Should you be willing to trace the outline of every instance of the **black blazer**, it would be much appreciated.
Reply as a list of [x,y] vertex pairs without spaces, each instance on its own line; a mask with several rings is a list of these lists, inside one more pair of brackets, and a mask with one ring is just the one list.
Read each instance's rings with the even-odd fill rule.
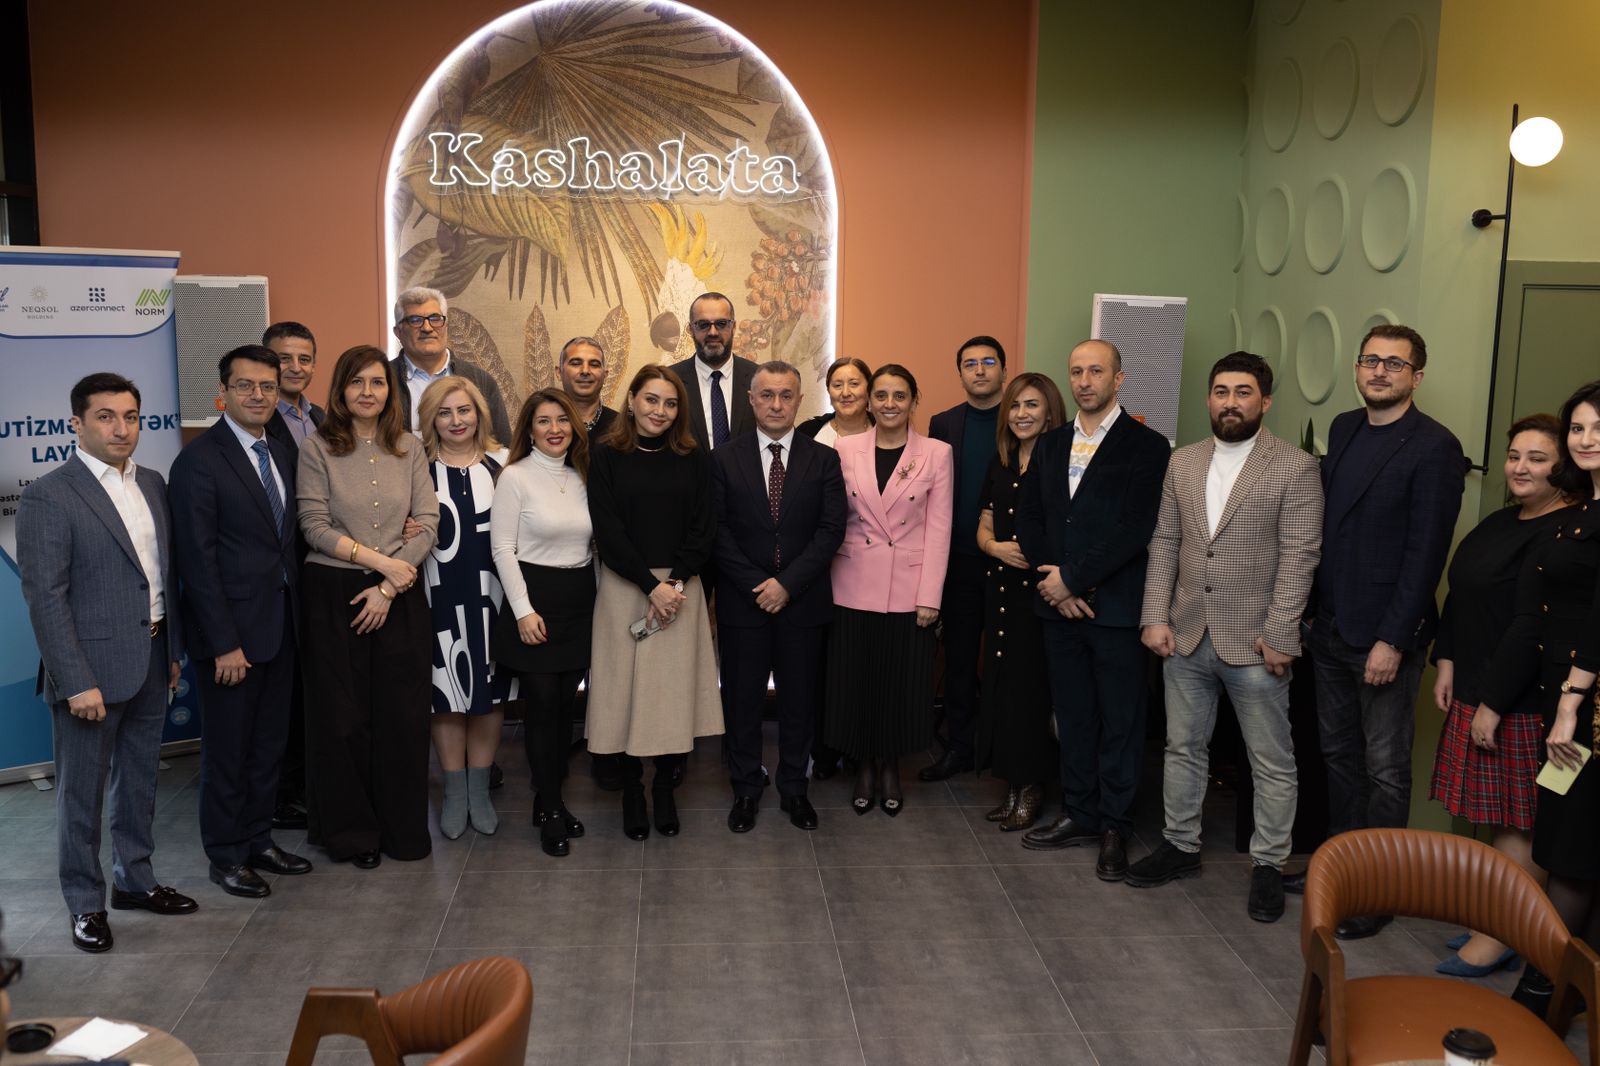
[[[758,627],[775,618],[792,625],[811,626],[827,624],[832,614],[831,562],[844,537],[847,505],[840,461],[835,451],[797,432],[792,439],[777,523],[772,520],[766,482],[758,450],[770,442],[758,433],[743,433],[712,453],[713,497],[718,523],[715,553],[718,625]],[[774,575],[790,595],[790,603],[774,617],[757,606],[752,589]],[[774,567],[775,548],[782,564]]]
[[[265,429],[268,436],[289,450],[291,455],[298,455],[298,441],[288,426],[281,410],[275,410]],[[325,409],[313,403],[309,403],[309,417],[313,427],[320,427],[325,416]]]
[[942,441],[950,445],[959,476],[960,453],[963,442],[967,410],[969,406],[966,402],[961,402],[953,407],[935,414],[930,418],[928,436],[933,439]]
[[[1081,479],[1076,495],[1070,494],[1068,474],[1075,426],[1072,422],[1046,433],[1033,448],[1028,477],[1023,478],[1016,518],[1018,541],[1031,566],[1059,565],[1061,579],[1074,595],[1091,597],[1095,615],[1091,624],[1134,628],[1140,623],[1148,548],[1158,517],[1164,476],[1172,451],[1165,437],[1141,423],[1124,409],[1110,428]],[[1037,596],[1034,609],[1041,617],[1059,621],[1063,616]]]
[[271,659],[281,651],[286,609],[297,614],[299,559],[297,548],[296,453],[269,438],[269,453],[285,486],[283,529],[276,528],[257,464],[246,454],[225,419],[219,421],[184,448],[172,463],[168,493],[172,502],[176,567],[181,588],[188,650],[196,658],[213,658],[239,647],[255,665]]
[[[729,409],[730,441],[744,433],[755,429],[754,415],[748,397],[756,366],[752,361],[735,355],[731,358],[733,379],[730,391]],[[687,413],[690,419],[689,426],[699,448],[710,451],[711,440],[707,413],[703,406],[694,357],[668,367],[683,383],[687,396]]]
[[[1426,649],[1438,624],[1436,591],[1446,560],[1461,502],[1467,462],[1458,439],[1448,429],[1413,406],[1401,418],[1388,443],[1390,449],[1367,470],[1346,469],[1341,459],[1367,414],[1363,408],[1338,414],[1329,430],[1329,450],[1320,467],[1324,493],[1331,502],[1324,515],[1322,550],[1313,600],[1326,609],[1331,595],[1339,605],[1335,624],[1342,639],[1361,648],[1381,639],[1401,650]],[[1357,478],[1359,486],[1353,505],[1335,512],[1330,492],[1335,479]]]

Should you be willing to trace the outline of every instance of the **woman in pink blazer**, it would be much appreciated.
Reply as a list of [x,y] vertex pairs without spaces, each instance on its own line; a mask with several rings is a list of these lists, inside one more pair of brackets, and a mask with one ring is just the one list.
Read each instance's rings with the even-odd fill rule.
[[932,738],[935,634],[948,558],[953,506],[953,460],[950,446],[910,430],[910,419],[919,397],[915,377],[903,366],[888,363],[871,375],[868,404],[876,423],[871,431],[838,439],[835,445],[842,464],[850,512],[844,540],[832,565],[835,616],[830,637],[825,702],[826,740],[860,765],[851,804],[858,816],[872,810],[875,797],[886,814],[895,817],[903,806],[898,760],[902,754],[927,748]]

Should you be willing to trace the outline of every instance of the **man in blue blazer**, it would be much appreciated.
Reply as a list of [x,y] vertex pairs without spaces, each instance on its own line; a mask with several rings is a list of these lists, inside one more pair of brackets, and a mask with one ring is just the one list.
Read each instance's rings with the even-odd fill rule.
[[747,398],[758,430],[735,437],[713,452],[713,494],[717,517],[717,612],[728,757],[735,799],[727,824],[734,833],[748,832],[755,824],[763,783],[761,722],[769,675],[776,686],[779,746],[776,782],[783,809],[797,828],[815,830],[818,816],[807,797],[807,762],[815,731],[823,641],[833,610],[830,564],[844,537],[848,511],[840,462],[834,450],[794,431],[803,386],[798,370],[785,362],[759,364]]
[[[1364,337],[1356,360],[1355,381],[1365,407],[1337,415],[1331,426],[1321,471],[1326,503],[1310,643],[1317,694],[1319,733],[1328,777],[1330,834],[1366,827],[1404,827],[1409,817],[1415,701],[1427,650],[1437,624],[1436,590],[1445,565],[1463,493],[1467,462],[1456,436],[1416,407],[1412,396],[1423,380],[1427,348],[1418,332],[1403,325],[1379,325]],[[1335,934],[1345,940],[1375,935],[1390,919],[1385,916],[1358,916],[1341,922]]]
[[1079,411],[1071,424],[1047,433],[1035,447],[1017,511],[1018,538],[1024,554],[1040,573],[1036,609],[1043,618],[1052,699],[1061,745],[1063,812],[1052,824],[1025,833],[1022,845],[1035,851],[1099,844],[1096,873],[1102,880],[1121,881],[1127,873],[1126,847],[1139,775],[1147,693],[1146,656],[1139,633],[1149,543],[1155,530],[1170,447],[1166,439],[1119,406],[1117,395],[1124,378],[1119,350],[1106,340],[1087,340],[1074,347],[1069,359],[1070,384]]
[[272,349],[250,344],[230,351],[219,363],[222,418],[181,452],[171,468],[171,492],[187,647],[194,660],[204,725],[201,766],[200,829],[212,881],[230,894],[251,898],[269,896],[270,888],[256,870],[289,875],[308,873],[312,864],[275,846],[271,833],[280,769],[288,737],[295,666],[298,568],[294,454],[265,433],[276,409],[280,364]]
[[77,455],[31,483],[23,491],[17,515],[17,555],[23,591],[41,657],[40,693],[51,709],[56,773],[58,868],[76,948],[101,953],[113,947],[100,859],[101,811],[110,777],[113,874],[112,909],[142,909],[165,915],[194,912],[196,902],[157,882],[151,865],[156,776],[169,691],[176,687],[183,655],[166,488],[160,474],[132,463],[140,428],[140,393],[132,382],[117,374],[97,373],[80,380],[71,391],[72,428],[78,437]]

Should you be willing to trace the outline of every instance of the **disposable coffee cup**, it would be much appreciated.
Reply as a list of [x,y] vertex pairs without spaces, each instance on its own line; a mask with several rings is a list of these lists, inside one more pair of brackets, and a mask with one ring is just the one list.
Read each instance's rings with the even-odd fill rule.
[[1447,1033],[1442,1042],[1445,1066],[1492,1066],[1496,1048],[1492,1038],[1480,1031],[1464,1028],[1456,1028]]

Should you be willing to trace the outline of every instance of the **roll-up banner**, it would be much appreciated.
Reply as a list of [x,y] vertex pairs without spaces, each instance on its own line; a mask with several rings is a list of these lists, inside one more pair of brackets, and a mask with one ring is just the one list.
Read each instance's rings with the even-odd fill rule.
[[[51,712],[35,692],[40,659],[22,593],[16,558],[16,513],[24,486],[74,457],[77,439],[69,426],[72,384],[92,372],[111,371],[132,379],[141,392],[142,426],[134,461],[164,475],[181,447],[175,331],[171,294],[179,253],[73,249],[0,247],[0,548],[4,565],[0,567],[0,782],[42,777],[52,772]],[[200,734],[194,689],[187,671],[169,711],[163,741],[191,740]]]

